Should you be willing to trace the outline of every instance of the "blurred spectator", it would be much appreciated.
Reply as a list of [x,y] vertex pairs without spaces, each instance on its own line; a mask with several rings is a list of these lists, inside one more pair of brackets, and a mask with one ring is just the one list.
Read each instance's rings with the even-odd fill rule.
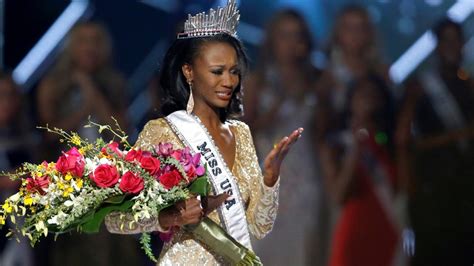
[[[112,64],[111,51],[111,43],[109,35],[104,27],[99,24],[91,22],[84,22],[78,24],[71,30],[64,49],[50,72],[41,82],[38,88],[38,109],[40,121],[67,131],[75,131],[93,141],[98,137],[97,130],[83,128],[89,115],[94,122],[114,124],[110,117],[114,116],[120,123],[122,127],[126,129],[125,110],[127,100],[125,92],[125,83],[123,78],[115,69]],[[53,158],[59,155],[60,151],[56,150]],[[45,134],[50,138],[55,135]]]
[[[92,141],[99,136],[96,128],[82,128],[87,121],[89,114],[94,122],[114,125],[110,117],[114,116],[119,122],[122,128],[126,129],[125,115],[126,99],[124,78],[112,67],[111,48],[111,40],[105,28],[99,24],[92,22],[83,22],[78,24],[71,30],[63,52],[49,74],[44,79],[40,84],[38,90],[38,112],[42,122],[68,131],[73,130]],[[122,236],[109,234],[104,228],[100,233],[92,235],[81,234],[63,235],[50,244],[50,265],[138,265],[140,258],[138,241],[132,236]],[[48,159],[55,160],[59,154],[59,143],[56,138],[51,138],[51,134],[46,133],[47,142],[43,151],[52,151]]]
[[321,146],[320,152],[322,167],[328,189],[332,197],[341,207],[341,212],[335,228],[329,262],[329,266],[341,266],[362,265],[366,266],[393,265],[395,260],[400,229],[394,211],[394,196],[397,186],[397,179],[394,161],[390,152],[390,141],[388,132],[392,127],[393,119],[389,118],[391,113],[392,99],[383,87],[385,83],[376,77],[367,77],[356,82],[348,97],[350,126],[348,129],[330,132]]
[[376,41],[376,30],[370,19],[368,12],[361,6],[351,5],[344,8],[337,17],[333,31],[332,40],[329,47],[329,61],[327,67],[324,71],[317,85],[319,104],[317,112],[317,118],[318,138],[322,137],[325,131],[331,127],[336,128],[343,128],[348,127],[346,113],[349,106],[348,101],[348,89],[355,80],[374,75],[379,77],[389,83],[388,72],[388,67],[382,63],[379,53]]
[[162,117],[160,110],[161,102],[161,97],[162,91],[159,83],[160,75],[157,70],[156,72],[151,78],[146,89],[146,95],[149,102],[149,107],[147,111],[143,117],[140,121],[137,128],[140,132],[148,121]]
[[469,73],[462,68],[464,35],[460,25],[448,19],[444,19],[433,29],[438,41],[434,60],[429,67],[407,82],[406,90],[397,133],[397,142],[406,176],[411,177],[411,194],[410,215],[416,238],[415,254],[412,265],[471,265],[474,260],[474,184],[474,143],[472,139],[474,135],[474,83]]
[[246,82],[244,97],[245,103],[245,114],[244,118],[253,129],[257,151],[265,151],[271,149],[276,141],[289,131],[296,127],[303,127],[307,129],[306,135],[292,150],[281,169],[281,175],[290,177],[281,180],[279,207],[279,215],[271,234],[254,244],[256,252],[261,257],[264,264],[273,265],[302,265],[312,263],[309,257],[317,251],[322,251],[326,243],[321,243],[320,239],[325,231],[318,231],[318,235],[312,233],[318,224],[321,196],[321,192],[318,185],[319,181],[317,177],[318,170],[311,130],[313,119],[313,112],[316,103],[315,84],[320,71],[311,65],[310,56],[313,47],[311,34],[306,23],[300,14],[292,10],[282,10],[273,16],[266,29],[266,38],[261,49],[261,55],[255,71]]
[[[8,171],[13,170],[24,162],[30,161],[33,157],[36,146],[31,135],[31,123],[27,118],[27,114],[20,90],[14,82],[10,74],[0,72],[0,171]],[[27,240],[22,238],[20,243],[12,239],[5,238],[11,224],[7,223],[0,231],[0,265],[7,266],[21,265],[24,266],[33,265],[32,256],[32,252]],[[8,196],[14,194],[20,183],[12,181],[7,177],[0,175],[0,199],[2,203]]]

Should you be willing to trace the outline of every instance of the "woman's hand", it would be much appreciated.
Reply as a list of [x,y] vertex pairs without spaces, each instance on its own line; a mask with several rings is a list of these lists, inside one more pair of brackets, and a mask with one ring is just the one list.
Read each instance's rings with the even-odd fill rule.
[[196,224],[200,222],[203,217],[207,215],[221,205],[230,195],[224,193],[216,196],[209,196],[202,199],[202,203],[199,196],[192,197],[184,201],[180,201],[173,206],[161,211],[159,215],[159,222],[161,227],[165,229],[175,226],[179,226],[179,227],[190,224]]
[[265,159],[263,172],[265,185],[269,187],[273,187],[277,181],[280,173],[280,168],[283,161],[288,152],[291,147],[299,138],[303,132],[303,128],[298,128],[300,129],[295,130],[288,136],[286,136],[277,144],[274,147],[269,153]]

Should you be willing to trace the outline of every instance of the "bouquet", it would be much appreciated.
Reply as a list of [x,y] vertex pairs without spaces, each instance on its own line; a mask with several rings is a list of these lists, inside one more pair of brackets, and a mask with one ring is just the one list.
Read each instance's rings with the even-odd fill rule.
[[[5,200],[0,210],[0,227],[9,219],[15,226],[7,235],[12,236],[22,235],[28,237],[32,245],[50,233],[59,234],[74,230],[90,233],[98,232],[101,224],[107,214],[114,211],[128,212],[134,218],[132,224],[121,224],[132,227],[134,223],[157,216],[159,211],[181,200],[185,200],[193,194],[208,195],[209,185],[205,168],[200,161],[200,153],[192,155],[189,148],[175,149],[170,143],[160,143],[146,151],[133,148],[128,142],[125,133],[116,122],[117,128],[115,129],[108,125],[101,125],[90,121],[85,127],[97,127],[99,132],[108,131],[119,141],[105,142],[101,137],[91,143],[74,132],[68,132],[57,128],[41,127],[49,132],[57,134],[61,137],[60,141],[68,144],[71,148],[62,154],[55,162],[44,162],[40,164],[25,163],[15,173],[2,173],[12,179],[22,181],[19,191]],[[156,261],[150,247],[150,235],[143,233],[140,241],[145,252],[152,260]],[[16,223],[18,217],[23,217],[22,224]]]

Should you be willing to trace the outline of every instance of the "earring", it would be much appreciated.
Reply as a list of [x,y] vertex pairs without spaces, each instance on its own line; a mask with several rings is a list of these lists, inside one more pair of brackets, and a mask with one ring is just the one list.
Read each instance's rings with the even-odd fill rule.
[[190,94],[189,97],[187,104],[186,111],[189,114],[191,114],[193,110],[194,106],[194,102],[193,95],[192,90],[193,92],[192,85],[192,81],[188,81]]

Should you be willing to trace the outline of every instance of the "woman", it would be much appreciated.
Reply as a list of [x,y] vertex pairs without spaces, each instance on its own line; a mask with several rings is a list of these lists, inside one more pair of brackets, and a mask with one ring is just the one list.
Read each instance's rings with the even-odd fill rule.
[[[256,69],[247,81],[245,95],[245,119],[249,124],[254,134],[257,152],[265,152],[273,146],[274,141],[279,138],[297,125],[310,129],[314,120],[314,110],[317,106],[315,85],[320,73],[311,63],[311,54],[313,47],[311,33],[303,17],[296,11],[289,9],[285,9],[276,13],[267,25],[265,39],[261,48],[261,55]],[[265,264],[274,265],[302,265],[309,263],[323,264],[328,235],[325,220],[326,215],[320,215],[325,208],[319,179],[314,138],[305,138],[292,152],[287,158],[287,163],[282,166],[281,172],[283,176],[292,176],[291,179],[282,180],[280,191],[280,201],[279,212],[281,216],[273,229],[274,233],[262,241],[256,242],[255,249]],[[281,247],[282,243],[286,245],[285,249],[275,254],[275,248]],[[294,227],[294,217],[298,217],[300,226]],[[300,208],[306,205],[312,208]]]
[[329,266],[386,265],[393,265],[396,258],[396,250],[399,233],[399,226],[395,219],[394,208],[394,194],[397,188],[397,182],[395,166],[389,152],[391,121],[390,96],[382,93],[383,82],[375,78],[368,78],[357,82],[350,98],[350,117],[351,129],[346,131],[332,133],[325,144],[321,148],[321,159],[328,189],[336,202],[341,205],[341,214],[335,228]]
[[[114,123],[109,117],[114,116],[125,127],[125,108],[126,102],[124,97],[125,83],[122,77],[112,65],[111,41],[108,33],[104,27],[94,22],[81,22],[74,27],[69,34],[64,50],[51,71],[41,82],[38,89],[38,111],[40,121],[67,131],[75,131],[91,140],[98,137],[97,133],[92,129],[83,128],[89,116],[94,120],[106,124]],[[53,158],[58,155],[60,151],[55,151]],[[47,138],[53,134],[46,134]]]
[[[248,231],[258,238],[265,236],[271,229],[275,219],[278,202],[278,183],[280,166],[289,149],[300,136],[302,129],[296,130],[278,142],[266,158],[263,175],[259,167],[249,129],[244,123],[230,119],[241,114],[241,82],[247,63],[242,45],[235,36],[235,29],[238,19],[238,12],[234,1],[229,1],[228,5],[219,12],[211,10],[211,17],[218,19],[201,25],[199,15],[189,18],[185,24],[184,31],[172,45],[165,56],[160,83],[165,97],[162,110],[167,117],[148,122],[138,139],[136,146],[145,149],[150,149],[152,145],[162,142],[172,143],[175,148],[182,148],[194,140],[189,134],[206,140],[200,148],[203,161],[209,155],[201,150],[204,145],[217,160],[221,175],[215,176],[210,172],[214,190],[221,191],[214,182],[218,177],[227,176],[225,187],[232,191],[233,197],[221,196],[219,202],[225,201],[219,209],[210,213],[208,217],[217,222],[235,239],[251,250]],[[181,228],[186,225],[198,223],[203,217],[204,211],[198,198],[193,197],[160,212],[160,216],[141,222],[130,230],[126,225],[121,231],[120,224],[134,218],[116,213],[110,214],[105,220],[110,231],[116,233],[138,233],[144,231],[166,231],[174,227],[180,227],[169,242],[165,244],[159,260],[159,265],[206,265],[227,264],[228,262],[205,244]],[[214,169],[213,164],[208,164],[209,170]],[[226,25],[221,25],[218,21],[226,21]],[[194,145],[189,145],[190,149],[196,150]],[[233,232],[234,227],[241,228]],[[235,215],[228,215],[235,211]],[[188,126],[182,125],[189,122]]]
[[322,74],[317,85],[318,101],[322,105],[318,107],[317,118],[318,136],[320,139],[329,128],[347,128],[347,117],[345,117],[349,107],[348,98],[349,88],[354,81],[371,76],[377,76],[389,85],[388,67],[383,64],[378,49],[376,39],[376,30],[367,11],[362,7],[355,5],[349,5],[342,10],[336,19],[332,38],[329,49],[329,60],[328,65]]

